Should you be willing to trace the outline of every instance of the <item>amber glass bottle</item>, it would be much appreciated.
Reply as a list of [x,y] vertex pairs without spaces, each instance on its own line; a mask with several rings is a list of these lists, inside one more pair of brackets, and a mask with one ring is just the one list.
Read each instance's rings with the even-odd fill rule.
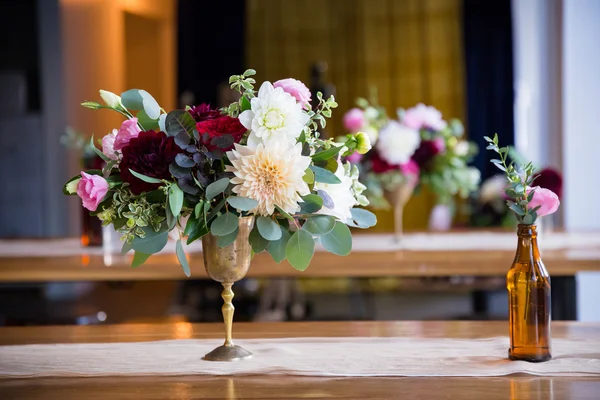
[[522,360],[534,362],[546,361],[551,359],[551,340],[550,317],[551,297],[550,277],[541,259],[537,242],[537,233],[535,225],[518,225],[518,246],[513,264],[507,275],[507,284],[509,299],[509,329],[510,339],[509,358],[515,360]]

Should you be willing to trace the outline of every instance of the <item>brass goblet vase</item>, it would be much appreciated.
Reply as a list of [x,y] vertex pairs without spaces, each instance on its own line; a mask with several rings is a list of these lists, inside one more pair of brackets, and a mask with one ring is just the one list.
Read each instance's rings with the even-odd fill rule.
[[223,287],[222,297],[224,301],[222,311],[225,327],[225,340],[224,344],[216,348],[204,356],[204,360],[215,361],[235,361],[250,358],[252,353],[241,347],[234,344],[232,340],[232,329],[234,310],[232,302],[234,295],[231,285],[245,277],[251,262],[251,247],[249,243],[249,236],[254,224],[254,216],[238,218],[238,232],[236,240],[231,244],[225,247],[218,246],[216,237],[209,233],[202,238],[204,264],[208,275],[214,280],[220,282]]
[[403,233],[403,211],[406,204],[411,197],[414,191],[415,185],[412,181],[408,181],[399,185],[393,190],[388,190],[384,191],[384,195],[393,208],[394,218],[394,241],[399,244],[402,241]]

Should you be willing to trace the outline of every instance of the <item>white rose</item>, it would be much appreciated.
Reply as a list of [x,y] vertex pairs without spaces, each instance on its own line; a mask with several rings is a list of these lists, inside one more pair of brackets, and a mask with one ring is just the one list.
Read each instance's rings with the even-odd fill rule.
[[376,147],[382,159],[393,165],[399,165],[408,162],[420,144],[421,140],[419,132],[415,129],[410,128],[392,119],[385,125],[380,132]]

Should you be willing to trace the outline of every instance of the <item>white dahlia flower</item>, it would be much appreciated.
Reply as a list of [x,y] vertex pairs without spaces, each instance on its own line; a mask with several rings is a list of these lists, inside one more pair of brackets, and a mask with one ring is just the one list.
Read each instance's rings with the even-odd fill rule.
[[270,82],[266,81],[261,86],[256,97],[251,99],[251,109],[243,112],[239,115],[239,119],[243,126],[251,131],[248,140],[249,144],[255,145],[273,138],[284,139],[293,144],[300,135],[309,119],[308,114],[302,110],[302,104],[298,104],[295,98],[280,87],[274,88]]
[[300,210],[301,195],[306,195],[310,193],[307,183],[303,179],[306,170],[311,162],[311,158],[301,155],[302,147],[300,143],[290,145],[284,140],[270,140],[263,143],[253,144],[246,146],[235,144],[235,148],[226,154],[233,166],[226,166],[226,171],[233,172],[235,176],[230,181],[234,185],[233,192],[240,196],[250,198],[258,201],[258,206],[249,212],[259,215],[268,216],[273,214],[276,206],[291,214]]
[[342,164],[343,163],[338,163],[338,167],[335,174],[341,181],[341,183],[335,184],[331,184],[316,182],[314,188],[317,190],[324,190],[329,196],[333,203],[333,207],[328,207],[325,205],[316,213],[321,214],[330,215],[345,223],[349,219],[352,217],[350,210],[358,203],[354,195],[354,192],[352,188],[354,181],[352,177],[346,174],[346,170]]

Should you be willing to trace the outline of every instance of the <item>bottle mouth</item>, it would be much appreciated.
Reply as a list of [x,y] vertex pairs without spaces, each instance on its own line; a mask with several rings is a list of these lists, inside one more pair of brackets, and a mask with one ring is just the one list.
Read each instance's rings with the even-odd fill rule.
[[517,234],[520,236],[532,236],[532,237],[537,235],[537,228],[535,224],[519,224]]

